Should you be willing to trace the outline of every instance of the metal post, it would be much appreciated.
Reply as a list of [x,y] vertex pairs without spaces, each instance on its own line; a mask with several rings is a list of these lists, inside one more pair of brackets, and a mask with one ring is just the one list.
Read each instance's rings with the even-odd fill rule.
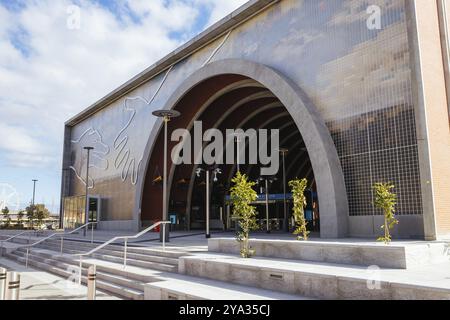
[[20,274],[16,272],[11,272],[7,273],[7,283],[6,300],[19,300],[20,292]]
[[62,256],[63,254],[63,248],[64,242],[63,244],[64,241],[62,236],[61,238],[61,245],[60,252]]
[[27,248],[26,257],[26,268],[28,268],[28,262],[29,252],[29,248]]
[[3,241],[0,241],[0,257],[3,256]]
[[0,300],[5,300],[6,291],[7,269],[3,268],[0,268]]
[[39,181],[35,179],[31,180],[33,181],[33,193],[32,204],[34,207],[35,203],[35,194],[36,182]]
[[[167,221],[168,217],[167,204],[167,152],[168,144],[167,140],[168,132],[167,134],[168,128],[168,122],[173,118],[180,117],[181,113],[175,110],[158,110],[153,112],[152,111],[152,115],[162,118],[164,122],[164,162],[163,169],[164,167],[163,178],[163,210],[162,221]],[[169,230],[165,230],[167,226],[163,223],[164,236],[165,236],[164,241],[169,241]],[[162,235],[163,237],[163,233],[160,228],[160,242],[163,242]]]
[[237,147],[237,171],[240,172],[240,140],[239,136],[236,137]]
[[284,151],[283,153],[282,151],[283,177],[283,184],[284,204],[284,228],[287,233],[289,230],[288,216],[287,209],[287,205],[286,186],[286,174],[285,159],[286,151]]
[[127,245],[128,239],[125,239],[124,250],[124,261],[123,265],[125,269],[126,268],[127,262]]
[[91,265],[88,270],[88,283],[87,300],[96,300],[96,267],[95,265]]
[[94,242],[94,223],[92,223],[91,234],[91,244],[95,243]]
[[265,179],[265,188],[266,194],[265,198],[266,202],[266,229],[267,233],[270,233],[269,218],[269,201],[268,184],[268,179]]
[[[167,145],[168,125],[169,117],[165,116],[164,119],[164,155],[163,176],[163,215],[162,219],[163,221],[167,221],[168,212],[167,211],[167,151],[168,147]],[[166,240],[165,237],[166,233],[165,232],[166,224],[162,224],[164,241]]]
[[[163,239],[162,237],[163,243],[163,251],[165,251],[165,229],[164,227],[162,233],[163,231]],[[163,223],[164,226],[166,223]]]
[[220,215],[220,219],[222,223],[223,227],[221,228],[224,230],[227,228],[225,227],[226,225],[224,221],[223,214],[223,206],[221,206],[220,209],[219,213]]
[[210,195],[209,191],[210,185],[210,174],[209,170],[206,170],[206,238],[208,239],[211,237],[210,232]]
[[[85,224],[89,223],[89,194],[88,196],[89,188],[89,173],[90,155],[90,151],[94,149],[93,147],[84,147],[85,150],[87,150],[87,154],[86,173],[86,178],[85,197],[85,211],[86,209],[85,216]],[[86,237],[86,236],[88,225],[83,229],[84,231],[84,237]]]
[[83,284],[82,283],[82,256],[80,256],[79,267],[79,285]]

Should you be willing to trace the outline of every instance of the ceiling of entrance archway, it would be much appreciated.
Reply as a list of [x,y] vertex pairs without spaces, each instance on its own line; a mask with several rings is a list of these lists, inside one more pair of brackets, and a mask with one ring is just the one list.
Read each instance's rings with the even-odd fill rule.
[[[268,90],[255,81],[247,79],[244,86],[229,84],[229,88],[222,94],[214,96],[214,99],[209,100],[206,106],[198,104],[197,108],[202,109],[197,115],[195,120],[202,121],[204,131],[210,128],[216,128],[224,132],[227,129],[234,129],[241,128],[245,130],[250,128],[259,129],[279,129],[281,146],[290,150],[290,153],[286,159],[289,163],[293,161],[303,164],[298,166],[291,166],[287,173],[290,177],[295,177],[304,172],[298,169],[303,166],[307,169],[304,173],[307,174],[310,166],[308,154],[305,149],[305,145],[296,125],[286,109],[279,100]],[[183,179],[189,181],[192,176],[192,167],[188,165],[186,169],[182,166],[177,168],[173,178],[177,180]],[[259,166],[255,165],[250,165],[245,167],[245,172],[249,174],[252,178],[256,177],[259,171]],[[235,169],[233,166],[224,166],[222,177],[230,177]],[[181,101],[175,109],[183,113],[185,106]],[[219,79],[209,79],[213,82],[219,81]],[[189,122],[192,124],[193,119]],[[302,165],[306,163],[309,165]]]
[[[211,128],[216,128],[220,130],[241,128],[246,130],[250,128],[259,129],[280,129],[280,147],[288,148],[290,152],[286,159],[289,163],[294,161],[300,165],[290,166],[287,174],[288,178],[293,178],[300,174],[307,173],[310,167],[308,154],[304,150],[304,142],[296,125],[284,106],[269,90],[253,80],[238,75],[222,75],[203,82],[190,90],[173,108],[183,115],[171,121],[169,132],[178,128],[185,128],[192,130],[194,121],[202,121],[203,132]],[[185,202],[190,197],[189,193],[196,182],[195,165],[186,165],[182,165],[169,167],[170,169],[168,177],[172,203]],[[146,196],[142,204],[142,212],[160,211],[159,205],[160,187],[151,183],[154,177],[150,176],[159,168],[162,168],[163,143],[162,134],[160,133],[153,149],[145,184],[145,192]],[[229,187],[229,181],[235,169],[234,165],[222,166],[219,184]],[[259,172],[260,167],[256,165],[242,167],[241,171],[248,174],[252,179],[256,179]],[[169,150],[174,147],[176,143],[169,143]],[[299,169],[305,167],[304,171]]]

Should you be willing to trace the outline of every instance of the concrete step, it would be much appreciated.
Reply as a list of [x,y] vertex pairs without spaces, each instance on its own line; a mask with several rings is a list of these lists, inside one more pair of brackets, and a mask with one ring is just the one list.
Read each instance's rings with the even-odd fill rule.
[[[154,280],[149,278],[144,279],[141,277],[137,279],[133,279],[130,274],[120,269],[106,270],[102,266],[97,266],[97,271],[98,279],[108,280],[109,281],[116,284],[143,291],[143,287],[142,282]],[[79,264],[75,261],[70,261],[70,263],[56,259],[52,256],[41,252],[39,253],[30,252],[28,259],[29,263],[32,261],[44,263],[65,271],[69,270],[78,272],[79,268]],[[25,255],[21,252],[15,252],[14,254],[10,254],[9,257],[19,261],[25,263]],[[82,265],[83,274],[85,275],[90,264],[84,263]]]
[[[132,253],[165,257],[170,258],[176,259],[182,256],[188,255],[186,252],[178,251],[171,249],[168,246],[164,252],[161,246],[149,247],[133,246],[133,244],[129,242],[127,252]],[[74,245],[81,250],[88,251],[97,247],[102,244],[96,243],[92,244],[88,242],[77,241],[65,239],[64,242],[64,248],[67,245]],[[114,251],[123,252],[123,243],[107,245],[104,249]],[[51,239],[45,242],[52,245],[58,248],[58,252],[60,249],[60,240],[56,239]]]
[[308,298],[295,295],[285,294],[268,290],[253,288],[240,285],[231,284],[192,277],[193,278],[173,279],[150,283],[145,285],[145,300],[246,300],[250,301],[259,300],[312,300]]
[[[106,262],[99,260],[96,264],[97,268],[97,272],[107,273],[124,277],[128,278],[135,281],[142,282],[148,282],[155,281],[156,277],[153,275],[149,276],[144,274],[130,272],[123,269],[122,264],[118,264]],[[34,249],[36,250],[30,251],[30,255],[36,255],[41,258],[51,260],[56,262],[62,262],[68,265],[79,267],[79,261],[72,256],[63,255],[44,249]],[[20,251],[15,251],[14,254],[21,257],[25,257],[26,252]],[[88,267],[93,263],[86,262],[87,258],[82,261],[83,267]]]
[[[138,260],[127,258],[127,265],[132,266],[136,266],[138,267],[164,271],[169,272],[178,272],[178,265],[172,265],[160,263],[146,261]],[[98,259],[113,262],[119,264],[123,264],[123,257],[119,257],[94,253],[91,257]]]
[[[172,265],[178,265],[178,258],[165,257],[160,255],[152,255],[151,251],[145,254],[132,252],[134,250],[129,251],[130,248],[127,248],[127,257],[131,259],[152,262],[165,264]],[[79,253],[83,253],[87,252],[91,250],[91,248],[82,248],[75,244],[71,243],[69,244],[65,244],[63,248],[64,252],[74,254]],[[123,257],[124,253],[124,248],[120,247],[115,250],[113,250],[107,247],[96,252],[97,253],[106,255],[119,257]],[[43,243],[38,246],[39,248],[43,248],[55,251],[60,252],[60,245],[57,246],[50,243]]]
[[260,300],[313,300],[313,299],[293,294],[287,294],[273,291],[217,281],[202,278],[179,275],[170,279],[149,283],[145,285],[145,300],[236,300],[245,300],[249,301]]
[[[120,272],[120,269],[113,269],[111,273],[102,268],[97,267],[97,278],[100,280],[140,291],[144,290],[142,279],[136,280],[129,278],[129,274],[125,272]],[[50,257],[41,253],[37,254],[33,252],[29,254],[29,264],[30,266],[37,262],[42,264],[49,265],[56,268],[73,274],[73,271],[78,276],[79,264],[73,262],[71,263],[64,262]],[[20,252],[17,252],[13,254],[9,254],[8,257],[17,261],[25,263],[25,255]],[[82,268],[82,274],[86,277],[87,270],[90,265],[83,263]]]
[[[127,255],[127,265],[140,267],[169,272],[178,272],[178,264],[168,264],[138,259],[134,259],[134,258]],[[104,254],[100,251],[91,255],[92,258],[108,261],[120,264],[123,264],[123,256],[112,256],[108,254]],[[68,249],[64,249],[64,253],[71,254],[69,255],[74,255],[81,252],[77,251]],[[16,251],[26,254],[26,248],[21,248]],[[43,249],[52,250],[52,247],[44,246],[40,247]],[[74,256],[73,259],[79,259]],[[89,257],[82,257],[85,259]]]
[[[125,299],[142,300],[144,297],[144,287],[143,283],[115,274],[109,274],[102,271],[97,271],[97,288]],[[50,259],[33,254],[29,254],[28,265],[57,275],[67,279],[71,277],[78,279],[78,266],[67,264],[59,261]],[[16,261],[25,264],[25,257],[15,253],[7,254],[8,258]],[[83,265],[82,272],[82,283],[87,284],[87,266]]]
[[292,260],[261,258],[243,259],[235,255],[204,254],[195,256],[180,258],[180,273],[188,275],[281,292],[320,299],[345,299],[350,300],[357,299],[380,300],[405,299],[450,299],[450,279],[449,274],[450,262],[443,265],[423,267],[414,270],[374,268],[370,269],[366,267],[313,262],[303,262]]

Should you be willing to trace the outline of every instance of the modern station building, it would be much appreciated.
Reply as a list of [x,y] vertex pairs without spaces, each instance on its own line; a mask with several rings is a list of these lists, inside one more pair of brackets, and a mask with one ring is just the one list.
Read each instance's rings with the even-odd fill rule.
[[[159,109],[176,110],[182,114],[168,123],[169,138],[174,129],[184,128],[193,131],[195,121],[202,121],[203,129],[279,129],[280,146],[289,150],[285,157],[285,170],[288,181],[296,177],[308,179],[308,218],[310,227],[324,238],[373,237],[379,234],[383,216],[374,207],[372,186],[377,182],[392,182],[398,195],[397,216],[400,222],[393,232],[397,238],[438,239],[450,236],[450,208],[449,35],[450,1],[436,0],[252,0],[65,123],[61,209],[66,227],[84,223],[86,182],[89,186],[91,219],[98,220],[100,229],[121,230],[139,230],[162,218],[162,186],[164,133],[162,120],[153,116],[152,112]],[[196,175],[197,165],[174,165],[168,156],[168,209],[174,230],[205,229],[205,177]],[[211,228],[233,228],[227,199],[232,177],[236,171],[236,165],[220,165],[222,173],[211,181]],[[283,222],[283,177],[280,171],[269,183],[270,225],[276,231]],[[241,165],[240,170],[254,180],[261,179],[259,165]],[[258,185],[259,200],[256,204],[262,226],[265,220],[264,191]],[[89,177],[86,181],[86,146],[94,147],[89,164]],[[171,150],[179,142],[169,142],[169,156]]]

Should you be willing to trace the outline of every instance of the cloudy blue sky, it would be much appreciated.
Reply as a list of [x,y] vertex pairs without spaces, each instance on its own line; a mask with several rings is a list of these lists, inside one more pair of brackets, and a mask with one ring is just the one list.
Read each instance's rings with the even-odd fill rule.
[[[58,211],[61,168],[63,125],[65,121],[212,24],[247,1],[245,0],[74,0],[0,0],[0,196],[10,193],[9,186],[17,190],[18,198],[22,207],[29,203],[32,196],[32,178],[38,179],[36,201],[47,205],[53,211]],[[74,11],[74,5],[79,8],[79,29]]]

